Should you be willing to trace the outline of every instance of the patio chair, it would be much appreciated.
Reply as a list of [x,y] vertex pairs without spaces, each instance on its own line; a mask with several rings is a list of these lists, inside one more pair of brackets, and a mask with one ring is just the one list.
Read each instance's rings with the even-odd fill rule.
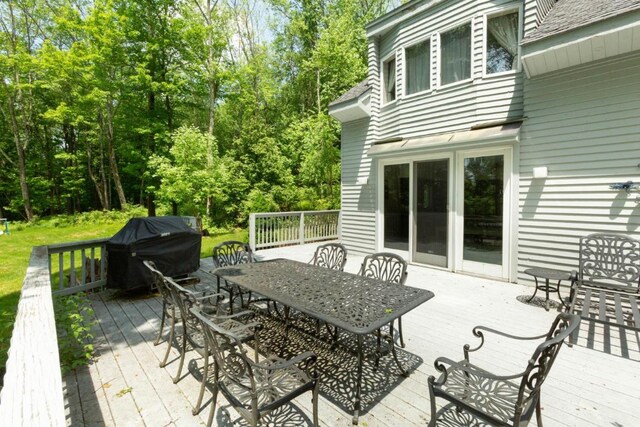
[[[161,323],[154,345],[158,346],[163,334],[165,322],[168,318],[170,321],[170,327],[167,351],[163,360],[160,365],[162,368],[166,363],[174,335],[176,320],[179,322],[179,312],[176,317],[176,306],[173,301],[169,287],[166,285],[163,273],[159,270],[154,262],[146,259],[143,263],[150,271],[152,275],[152,289],[156,289],[160,294],[162,298],[162,306]],[[183,282],[192,283],[194,278],[189,277],[184,279],[172,279],[179,283]]]
[[[188,343],[199,354],[204,358],[204,338],[199,323],[190,312],[190,308],[197,307],[210,318],[212,322],[218,323],[226,327],[246,331],[238,333],[239,338],[243,343],[252,340],[260,327],[258,323],[252,321],[255,315],[253,311],[245,311],[229,315],[219,315],[217,302],[222,295],[208,291],[197,291],[185,288],[170,278],[162,275],[157,269],[152,269],[154,281],[158,283],[160,289],[165,289],[168,294],[169,311],[171,322],[171,329],[168,348],[160,367],[166,366],[167,359],[169,354],[175,331],[175,326],[178,321],[182,324],[182,338],[179,364],[176,376],[172,380],[176,384],[181,378]],[[196,404],[193,409],[193,415],[199,413],[206,383],[206,375],[202,378],[199,396]],[[256,355],[258,350],[256,340]]]
[[[367,277],[373,278],[387,282],[394,285],[404,285],[407,279],[407,262],[401,257],[392,253],[379,252],[371,255],[367,255],[364,259],[358,274]],[[405,346],[402,328],[402,320],[400,316],[398,319],[398,329],[400,344],[403,349]],[[380,331],[378,331],[378,346],[380,343]],[[388,327],[393,328],[393,321]]]
[[[488,328],[479,326],[473,329],[473,334],[481,340],[480,344],[473,349],[468,345],[463,346],[464,360],[459,362],[441,357],[436,359],[434,363],[436,369],[442,373],[438,379],[433,376],[428,377],[430,393],[431,414],[430,427],[435,427],[438,415],[436,408],[436,398],[440,397],[455,405],[457,413],[466,411],[471,415],[491,425],[498,426],[526,426],[532,417],[535,409],[538,426],[542,426],[540,398],[541,387],[548,375],[550,370],[565,339],[579,326],[580,318],[576,315],[561,312],[556,318],[546,334],[532,337],[519,337]],[[477,351],[484,345],[485,333],[492,333],[508,339],[521,340],[545,340],[536,347],[523,372],[512,375],[497,375],[487,371],[470,362],[469,354]],[[443,410],[442,415],[447,413]]]
[[318,426],[318,402],[319,382],[315,367],[317,356],[311,352],[305,352],[291,359],[286,360],[274,355],[259,361],[248,356],[238,332],[247,333],[247,329],[239,328],[232,329],[215,323],[199,308],[193,307],[191,312],[198,320],[204,333],[205,343],[205,366],[204,377],[207,378],[209,365],[208,356],[213,353],[214,361],[213,390],[212,405],[207,426],[211,426],[215,415],[218,390],[251,426],[256,426],[263,416],[308,391],[312,391],[313,417],[314,426]]
[[[213,248],[213,264],[215,268],[223,267],[240,264],[254,262],[253,252],[248,244],[238,241],[226,241],[221,243]],[[224,281],[218,281],[217,293],[219,293],[221,289],[226,290],[229,294],[229,308],[231,315],[233,312],[233,304],[236,296],[240,297],[240,305],[244,307],[243,298],[243,292],[239,287],[231,283]],[[247,305],[251,298],[251,293],[247,291],[248,298]]]
[[[596,233],[581,237],[580,242],[578,271],[572,271],[572,285],[569,312],[576,314],[586,321],[590,322],[590,328],[600,325],[620,327],[624,330],[640,331],[640,241],[624,235],[605,233]],[[577,329],[570,339],[572,343],[577,342],[579,332]]]
[[314,265],[336,270],[343,271],[347,260],[347,249],[342,244],[336,243],[327,243],[317,247],[312,259],[311,259],[309,263]]

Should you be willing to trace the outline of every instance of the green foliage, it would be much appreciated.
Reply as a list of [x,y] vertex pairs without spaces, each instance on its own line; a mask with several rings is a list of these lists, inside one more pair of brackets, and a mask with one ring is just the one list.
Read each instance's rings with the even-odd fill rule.
[[[98,0],[91,2],[6,1],[0,9],[0,76],[6,84],[0,85],[0,207],[0,213],[13,219],[100,210],[140,203],[168,214],[177,208],[179,214],[205,216],[212,227],[242,226],[253,208],[280,210],[338,208],[341,182],[339,124],[328,116],[328,104],[367,76],[367,43],[364,25],[389,9],[389,0],[269,0],[264,6],[274,23],[267,33],[252,1],[224,2],[153,0]],[[23,175],[30,195],[25,201],[19,178]],[[32,214],[27,214],[27,199],[32,204]],[[18,159],[24,154],[24,169]]]
[[92,329],[97,323],[94,317],[94,313],[90,301],[84,293],[80,293],[72,295],[59,297],[54,298],[54,306],[59,352],[61,367],[63,374],[80,366],[86,365],[91,361],[94,351]]
[[162,200],[168,203],[174,202],[186,207],[186,211],[195,216],[202,216],[206,214],[205,208],[208,199],[215,207],[225,202],[224,190],[227,183],[226,170],[219,159],[216,141],[211,135],[204,134],[194,127],[185,127],[178,128],[171,136],[172,145],[167,156],[153,156],[149,163],[155,178],[161,183],[155,194]]

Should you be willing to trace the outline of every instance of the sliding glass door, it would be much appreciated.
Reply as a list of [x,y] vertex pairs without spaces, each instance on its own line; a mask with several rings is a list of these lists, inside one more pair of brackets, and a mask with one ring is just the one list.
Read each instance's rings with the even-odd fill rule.
[[506,159],[509,153],[503,152],[490,152],[461,156],[459,176],[461,198],[460,202],[462,214],[461,235],[458,241],[460,247],[458,252],[461,259],[461,266],[463,271],[495,277],[508,278],[508,250],[509,194],[510,160]]
[[410,176],[409,163],[402,164],[386,165],[384,168],[384,248],[402,251],[408,251],[409,243],[409,190],[410,192],[409,183]]
[[490,148],[481,150],[449,152],[386,163],[380,165],[380,185],[379,199],[382,205],[379,214],[378,250],[396,252],[411,262],[503,279],[510,279],[511,253],[511,200],[512,149],[508,148]]
[[449,159],[439,159],[419,162],[414,163],[414,243],[413,261],[443,267],[448,267],[449,211]]

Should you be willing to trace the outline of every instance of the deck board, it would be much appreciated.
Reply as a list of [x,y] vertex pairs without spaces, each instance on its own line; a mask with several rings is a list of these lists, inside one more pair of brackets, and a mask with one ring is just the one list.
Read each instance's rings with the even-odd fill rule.
[[[202,361],[193,350],[188,353],[182,380],[174,385],[171,379],[177,370],[179,351],[175,342],[165,369],[157,367],[167,346],[166,340],[157,346],[153,345],[160,324],[161,302],[159,298],[113,298],[106,292],[92,295],[97,320],[96,343],[98,354],[95,362],[65,377],[67,425],[151,426],[168,425],[184,426],[203,425],[209,415],[210,391],[205,392],[204,409],[195,417],[190,413],[199,389]],[[535,335],[545,332],[557,312],[520,302],[517,298],[532,295],[531,287],[499,282],[410,265],[407,285],[428,289],[436,293],[434,298],[403,316],[403,323],[407,354],[422,360],[408,378],[400,379],[382,392],[360,417],[360,424],[370,427],[425,425],[430,417],[427,378],[435,373],[432,360],[441,355],[456,359],[462,358],[462,346],[479,342],[471,333],[473,327],[480,324],[520,335]],[[637,334],[583,322],[579,338],[574,347],[563,347],[542,391],[543,418],[546,426],[565,426],[640,425],[640,417],[635,410],[640,404],[640,338]],[[514,373],[522,369],[534,346],[490,337],[475,361],[488,369]],[[327,426],[349,426],[352,414],[321,393],[319,408],[321,424]],[[293,420],[285,425],[310,425],[311,395],[302,395],[282,414],[275,414],[271,422],[278,422],[278,415]],[[313,245],[258,252],[262,258],[284,257],[306,261],[312,256]],[[214,425],[231,425],[225,414],[237,421],[238,415],[220,394]],[[357,272],[362,257],[350,256],[346,271]]]

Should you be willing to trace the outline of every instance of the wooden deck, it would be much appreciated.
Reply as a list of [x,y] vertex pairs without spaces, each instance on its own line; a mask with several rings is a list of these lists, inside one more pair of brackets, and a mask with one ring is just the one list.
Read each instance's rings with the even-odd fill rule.
[[[64,377],[67,425],[150,426],[188,426],[204,424],[209,412],[209,402],[198,416],[193,416],[190,411],[197,396],[202,361],[194,351],[187,355],[188,369],[176,385],[171,379],[177,368],[178,351],[174,349],[165,369],[157,367],[167,344],[153,345],[160,323],[161,300],[157,297],[117,299],[110,291],[93,295],[93,303],[98,323],[96,330],[97,356],[94,363]],[[410,266],[407,285],[433,290],[435,297],[403,317],[406,348],[401,353],[401,359],[414,370],[408,378],[400,377],[388,357],[383,359],[379,370],[374,372],[368,365],[363,393],[364,413],[359,419],[362,426],[399,426],[426,425],[430,417],[427,377],[435,372],[432,361],[441,354],[454,359],[462,358],[462,345],[476,342],[470,331],[478,323],[522,335],[534,335],[546,331],[557,312],[521,302],[533,292],[533,288],[450,273],[439,270]],[[636,334],[583,323],[577,345],[563,348],[543,388],[542,401],[545,426],[640,426],[640,337]],[[324,361],[325,374],[320,402],[320,424],[330,426],[349,426],[351,422],[350,400],[352,396],[353,360],[349,354],[331,353],[327,347],[302,334],[296,334],[291,344],[297,349],[315,348]],[[477,361],[488,368],[505,374],[521,371],[533,348],[489,339]],[[268,426],[310,425],[311,399],[308,393],[271,417]],[[307,261],[316,245],[306,245],[258,252],[264,258],[284,257]],[[219,426],[245,425],[223,397],[219,395],[216,421]],[[362,257],[350,256],[345,270],[356,273]]]

